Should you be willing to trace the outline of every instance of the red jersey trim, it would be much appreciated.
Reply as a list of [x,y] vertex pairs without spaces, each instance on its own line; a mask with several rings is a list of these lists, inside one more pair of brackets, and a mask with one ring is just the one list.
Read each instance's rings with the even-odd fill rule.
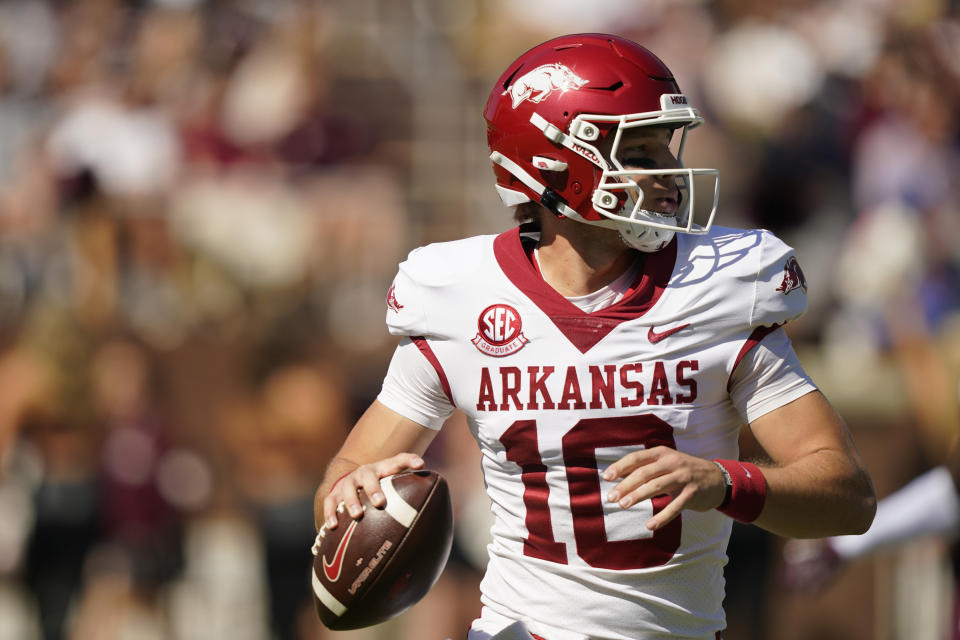
[[779,328],[784,323],[777,323],[770,326],[764,326],[756,327],[744,343],[736,358],[727,381],[727,387],[728,393],[731,388],[734,373],[742,360],[751,349],[761,342],[763,338]]
[[673,239],[663,250],[646,255],[640,278],[631,292],[614,305],[591,313],[586,313],[574,305],[546,283],[528,257],[522,245],[519,226],[496,237],[494,241],[494,253],[499,266],[511,282],[545,313],[565,337],[583,353],[587,352],[621,323],[640,317],[656,304],[666,287],[673,272],[677,254],[677,238]]
[[439,360],[423,336],[411,336],[411,340],[418,348],[434,368],[437,373],[445,394],[452,404],[456,406],[452,394],[448,379]]

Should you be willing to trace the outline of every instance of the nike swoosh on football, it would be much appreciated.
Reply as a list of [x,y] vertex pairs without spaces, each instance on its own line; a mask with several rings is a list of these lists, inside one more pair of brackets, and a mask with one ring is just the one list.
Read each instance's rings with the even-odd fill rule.
[[340,542],[337,548],[332,562],[328,562],[325,556],[322,557],[322,562],[325,575],[330,582],[336,582],[340,576],[344,555],[347,547],[357,525],[359,521],[352,521]]
[[657,343],[670,336],[690,326],[691,324],[687,323],[659,332],[655,331],[653,326],[650,327],[648,333],[648,339],[650,343]]

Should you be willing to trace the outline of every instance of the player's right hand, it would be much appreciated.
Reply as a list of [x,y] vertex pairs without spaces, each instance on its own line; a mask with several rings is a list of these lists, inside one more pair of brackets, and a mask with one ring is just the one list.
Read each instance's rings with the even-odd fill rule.
[[359,466],[349,473],[337,480],[323,501],[324,526],[328,529],[335,529],[338,523],[337,511],[341,504],[348,514],[355,519],[359,519],[363,513],[363,508],[358,494],[358,490],[364,490],[373,506],[380,508],[386,505],[386,499],[380,488],[380,479],[407,470],[414,470],[423,468],[424,462],[420,456],[412,453],[400,453],[389,458]]

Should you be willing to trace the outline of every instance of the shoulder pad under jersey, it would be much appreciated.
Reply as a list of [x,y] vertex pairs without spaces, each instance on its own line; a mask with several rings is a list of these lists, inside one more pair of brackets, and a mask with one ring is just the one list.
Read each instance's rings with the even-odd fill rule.
[[417,336],[432,336],[429,324],[430,309],[436,304],[442,304],[444,289],[460,285],[480,268],[484,255],[492,251],[493,236],[479,236],[461,240],[427,245],[411,251],[406,260],[399,265],[398,271],[388,291],[386,321],[390,333],[394,335]]
[[767,230],[744,230],[714,226],[707,235],[687,235],[680,238],[681,246],[677,269],[670,286],[681,290],[690,287],[697,292],[697,303],[710,309],[711,317],[722,325],[738,330],[759,326],[780,325],[798,316],[806,310],[806,283],[792,248]]

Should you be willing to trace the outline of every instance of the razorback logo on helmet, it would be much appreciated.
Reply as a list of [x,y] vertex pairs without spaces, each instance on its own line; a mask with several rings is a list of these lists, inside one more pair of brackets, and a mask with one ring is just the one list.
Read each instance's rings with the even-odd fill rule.
[[509,93],[512,100],[512,106],[515,110],[521,103],[527,100],[536,103],[540,103],[556,90],[577,90],[585,84],[587,80],[580,78],[564,65],[557,63],[540,66],[518,78],[503,94]]
[[397,312],[404,308],[404,305],[400,304],[396,296],[395,291],[395,285],[391,285],[387,292],[386,301],[388,309]]
[[481,312],[478,318],[478,332],[472,341],[479,351],[488,355],[496,357],[502,357],[515,353],[530,341],[522,334],[522,322],[519,314],[513,307],[503,304],[495,304],[489,306]]
[[783,280],[776,290],[782,292],[786,295],[797,288],[802,289],[805,294],[807,290],[807,285],[805,277],[796,258],[791,256],[784,265],[784,271]]

